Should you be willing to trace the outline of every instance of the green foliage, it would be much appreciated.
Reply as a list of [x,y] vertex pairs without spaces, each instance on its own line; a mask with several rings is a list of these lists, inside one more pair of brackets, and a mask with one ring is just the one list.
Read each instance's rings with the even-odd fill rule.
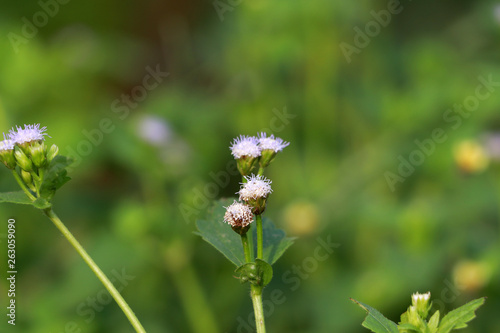
[[33,204],[32,200],[22,191],[17,191],[15,192],[8,192],[0,193],[0,203],[6,203],[25,204]]
[[249,282],[255,285],[259,286],[264,287],[271,282],[273,274],[272,266],[266,262],[260,259],[256,259],[256,261],[251,263],[247,263],[240,266],[234,271],[239,275],[238,277],[242,283]]
[[43,181],[40,188],[40,197],[50,202],[57,190],[70,180],[71,178],[67,176],[67,172],[66,168],[72,164],[73,160],[65,156],[58,155],[51,161],[44,176]]
[[439,311],[436,311],[432,317],[427,321],[419,316],[415,308],[412,305],[401,317],[403,322],[398,325],[388,319],[375,309],[367,305],[352,299],[351,300],[357,304],[367,312],[367,316],[363,322],[362,325],[375,333],[440,333],[448,333],[453,330],[467,327],[468,322],[475,318],[475,312],[477,308],[484,304],[485,299],[484,297],[472,301],[450,312],[442,318],[441,322],[439,322]]
[[385,317],[378,311],[368,305],[362,303],[353,299],[350,300],[357,304],[367,312],[367,315],[365,319],[362,324],[365,327],[371,330],[376,333],[398,333],[398,327],[396,324]]
[[447,333],[454,329],[458,329],[467,327],[468,322],[475,318],[475,312],[480,306],[484,304],[485,300],[484,297],[472,301],[456,309],[451,311],[446,315],[442,319],[437,331],[437,333]]
[[[213,246],[235,265],[239,267],[245,263],[245,259],[240,236],[234,232],[228,224],[224,223],[223,218],[225,211],[225,207],[229,206],[233,201],[233,199],[222,199],[214,202],[205,219],[196,221],[198,233],[202,238]],[[293,243],[293,238],[286,237],[284,231],[275,227],[269,219],[263,218],[263,230],[264,236],[263,243],[264,247],[263,256],[264,261],[271,265],[275,263],[282,255]],[[256,235],[254,234],[253,240],[256,241]],[[251,230],[256,228],[251,227]]]

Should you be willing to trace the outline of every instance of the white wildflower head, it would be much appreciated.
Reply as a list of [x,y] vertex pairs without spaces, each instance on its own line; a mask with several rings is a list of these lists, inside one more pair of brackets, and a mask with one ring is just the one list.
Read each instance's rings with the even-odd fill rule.
[[279,152],[289,145],[290,143],[285,141],[280,138],[276,137],[276,138],[271,134],[268,138],[266,133],[262,132],[259,135],[258,139],[261,150],[271,150],[275,152],[275,153]]
[[228,223],[235,231],[239,233],[242,231],[246,232],[248,229],[244,230],[253,220],[253,215],[251,209],[248,205],[238,202],[234,201],[230,206],[226,207],[226,212],[224,216],[224,222]]
[[252,175],[249,177],[245,175],[246,183],[242,183],[242,187],[238,193],[240,199],[250,205],[254,214],[259,215],[263,213],[266,207],[267,199],[268,195],[272,192],[271,185],[271,181],[260,175]]
[[232,154],[236,160],[238,169],[240,173],[244,176],[250,174],[257,163],[261,154],[260,148],[258,144],[258,139],[254,137],[240,135],[239,137],[234,140],[230,148]]
[[261,148],[261,157],[259,161],[261,168],[265,168],[273,161],[278,152],[279,152],[290,144],[284,141],[280,138],[275,138],[274,135],[267,136],[267,133],[261,132],[258,139],[259,143],[259,147]]
[[238,193],[240,200],[247,202],[247,201],[256,200],[260,198],[266,198],[272,191],[271,185],[272,181],[267,179],[263,176],[259,175],[256,176],[252,174],[250,177],[244,176],[247,181],[246,183],[241,183],[242,187]]
[[258,158],[261,154],[261,149],[258,144],[259,142],[257,138],[255,137],[241,135],[234,140],[230,148],[231,152],[235,159],[239,159],[245,157]]
[[31,142],[36,141],[43,141],[45,136],[49,134],[45,133],[47,126],[40,128],[40,124],[35,124],[33,125],[24,125],[24,128],[17,126],[9,131],[9,139],[13,141],[16,144],[22,145],[22,144]]

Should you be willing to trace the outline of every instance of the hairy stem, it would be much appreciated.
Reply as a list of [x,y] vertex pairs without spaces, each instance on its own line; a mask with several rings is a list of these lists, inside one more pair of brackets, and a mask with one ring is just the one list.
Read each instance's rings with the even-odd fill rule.
[[134,328],[139,333],[145,333],[145,330],[129,306],[111,282],[84,249],[59,218],[53,211],[51,207],[42,211],[54,224],[80,255],[103,284],[118,304]]

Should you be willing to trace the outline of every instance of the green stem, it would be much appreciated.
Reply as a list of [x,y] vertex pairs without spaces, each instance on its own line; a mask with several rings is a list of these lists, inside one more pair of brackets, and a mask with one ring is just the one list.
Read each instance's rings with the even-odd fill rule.
[[266,332],[264,319],[264,315],[262,299],[262,290],[263,288],[261,286],[251,285],[251,296],[253,304],[254,312],[256,323],[257,333],[264,333]]
[[257,215],[256,214],[256,218],[257,238],[257,258],[259,259],[263,259],[263,233],[262,218],[261,214]]
[[251,254],[250,243],[249,243],[247,234],[245,233],[246,234],[242,234],[241,237],[243,247],[245,258],[246,263],[254,262],[253,261]]
[[35,201],[36,199],[36,198],[30,191],[26,186],[24,182],[16,171],[17,170],[12,170],[14,177],[18,183],[21,188],[32,201]]
[[259,168],[258,175],[261,175],[261,177],[264,173],[265,168],[261,166]]
[[51,207],[42,211],[54,224],[71,244],[76,250],[103,284],[113,297],[129,320],[132,325],[138,333],[145,333],[145,330],[129,306],[111,282],[84,249],[59,218],[53,211]]

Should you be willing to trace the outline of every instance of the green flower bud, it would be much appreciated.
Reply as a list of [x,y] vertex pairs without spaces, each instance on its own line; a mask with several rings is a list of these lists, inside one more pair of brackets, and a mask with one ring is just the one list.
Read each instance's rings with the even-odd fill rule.
[[10,140],[3,140],[5,141],[0,141],[0,160],[7,168],[11,169],[15,169],[16,165],[16,161],[14,155],[14,145],[12,141]]
[[277,154],[274,150],[268,149],[266,149],[261,151],[261,156],[259,160],[260,166],[263,168],[267,167],[274,159]]
[[54,158],[54,157],[58,155],[59,149],[57,145],[53,144],[50,148],[47,153],[47,161],[50,165],[50,163]]
[[246,176],[250,174],[256,165],[259,159],[254,157],[248,156],[243,156],[243,157],[237,160],[237,166],[238,170],[242,176]]
[[33,163],[36,167],[40,168],[44,167],[47,163],[47,160],[46,155],[47,149],[46,145],[42,142],[42,143],[37,142],[33,144],[32,144],[29,149],[30,151],[31,159]]
[[429,312],[432,305],[430,302],[430,292],[426,292],[428,293],[422,294],[416,293],[412,295],[412,306],[416,311],[420,317],[421,318],[425,320],[427,317]]
[[16,146],[14,155],[18,166],[19,164],[20,168],[28,172],[34,171],[33,170],[33,166],[32,162],[21,149]]
[[27,186],[31,188],[31,187],[33,180],[32,176],[30,172],[27,172],[23,170],[21,170],[21,177],[24,182]]

